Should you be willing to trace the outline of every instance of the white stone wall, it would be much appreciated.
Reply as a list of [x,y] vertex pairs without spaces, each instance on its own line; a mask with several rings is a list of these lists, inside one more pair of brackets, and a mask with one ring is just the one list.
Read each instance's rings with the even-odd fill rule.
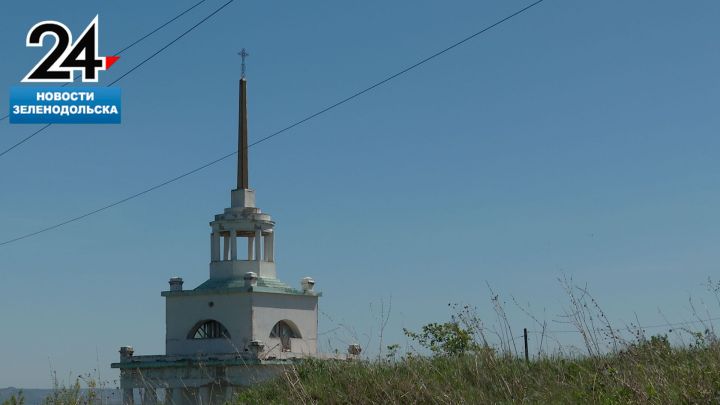
[[317,354],[317,348],[318,296],[260,293],[254,293],[253,300],[252,322],[253,326],[253,339],[263,341],[265,345],[265,355],[270,356],[281,350],[279,339],[273,339],[269,337],[273,326],[278,322],[284,320],[292,322],[298,329],[301,335],[301,339],[292,339],[292,352],[306,354]]
[[269,278],[276,278],[276,270],[275,263],[273,262],[250,260],[238,260],[234,261],[221,261],[211,262],[210,267],[210,279],[228,279],[232,278],[237,279],[242,279],[247,272],[253,272],[262,277]]
[[[190,355],[200,353],[224,353],[243,352],[251,339],[251,314],[250,295],[246,293],[218,293],[214,294],[171,296],[166,297],[166,355]],[[229,341],[225,339],[187,339],[188,334],[195,325],[200,321],[209,319],[216,320],[226,327],[231,337]],[[212,307],[208,304],[212,302]]]
[[[287,321],[298,329],[301,338],[291,340],[292,352],[302,354],[317,354],[318,296],[253,292],[234,292],[232,293],[211,293],[199,295],[166,296],[166,355],[185,355],[245,352],[250,341],[259,340],[265,344],[264,356],[278,356],[277,352],[281,351],[280,339],[270,338],[271,330],[278,321]],[[226,327],[231,337],[230,339],[187,339],[189,333],[197,323],[205,320],[215,320]]]

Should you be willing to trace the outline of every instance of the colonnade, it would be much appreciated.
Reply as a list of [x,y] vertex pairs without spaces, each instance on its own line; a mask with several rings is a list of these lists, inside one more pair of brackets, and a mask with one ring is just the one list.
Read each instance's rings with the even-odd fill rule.
[[231,386],[202,386],[200,387],[154,388],[147,387],[145,388],[125,388],[122,393],[123,397],[122,401],[123,405],[135,405],[136,403],[144,405],[207,405],[222,404],[232,400],[235,388]]
[[[245,236],[247,232],[240,232],[236,230],[222,231],[214,228],[211,234],[211,259],[213,262],[218,261],[234,261],[241,260],[274,262],[274,231],[266,232],[264,236],[261,229],[256,229],[254,236]],[[239,259],[238,246],[238,238],[245,238],[247,241],[247,256],[243,259]],[[222,252],[221,249],[221,238],[222,240]]]

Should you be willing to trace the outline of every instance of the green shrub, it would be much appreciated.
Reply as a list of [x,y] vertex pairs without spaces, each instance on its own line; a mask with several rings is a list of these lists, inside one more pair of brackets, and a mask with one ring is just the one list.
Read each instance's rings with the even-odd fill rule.
[[467,353],[476,349],[472,331],[462,327],[456,322],[447,322],[442,324],[436,323],[431,323],[422,327],[422,331],[418,333],[403,329],[405,335],[419,343],[423,347],[430,350],[437,355],[458,355]]

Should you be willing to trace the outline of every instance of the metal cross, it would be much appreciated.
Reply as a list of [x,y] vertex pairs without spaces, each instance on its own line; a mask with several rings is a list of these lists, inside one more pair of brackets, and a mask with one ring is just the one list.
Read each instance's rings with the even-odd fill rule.
[[249,54],[244,47],[238,54],[241,58],[242,62],[241,67],[241,78],[245,78],[246,65],[245,62],[246,57],[250,55]]

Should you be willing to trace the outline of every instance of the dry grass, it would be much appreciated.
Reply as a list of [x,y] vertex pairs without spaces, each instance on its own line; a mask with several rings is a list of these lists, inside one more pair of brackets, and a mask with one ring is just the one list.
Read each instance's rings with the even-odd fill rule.
[[[703,324],[703,332],[679,331],[692,342],[672,345],[665,334],[648,338],[641,328],[614,328],[586,287],[575,286],[569,278],[559,280],[569,299],[563,318],[567,325],[572,325],[584,344],[582,351],[565,352],[560,348],[548,355],[543,349],[527,363],[518,349],[501,299],[491,290],[492,302],[497,318],[492,328],[486,327],[469,306],[455,306],[456,312],[449,322],[428,324],[419,332],[406,331],[406,335],[433,355],[408,354],[400,359],[392,356],[387,360],[334,362],[308,361],[287,370],[282,378],[244,391],[236,399],[237,404],[285,403],[362,404],[413,403],[474,404],[483,403],[590,403],[613,404],[651,403],[666,404],[689,403],[720,403],[720,344],[711,325]],[[539,341],[553,340],[554,336],[546,335],[546,323],[533,318],[543,335]],[[711,290],[718,296],[720,284],[710,284]]]
[[627,404],[632,403],[720,403],[720,347],[716,344],[673,349],[663,337],[656,337],[642,344],[630,346],[617,354],[579,358],[549,357],[528,362],[509,356],[499,356],[491,351],[445,356],[423,357],[410,356],[394,362],[379,361],[369,362],[331,362],[309,361],[288,370],[283,378],[245,391],[238,398],[237,403],[325,403],[329,404],[358,403],[583,403]]

